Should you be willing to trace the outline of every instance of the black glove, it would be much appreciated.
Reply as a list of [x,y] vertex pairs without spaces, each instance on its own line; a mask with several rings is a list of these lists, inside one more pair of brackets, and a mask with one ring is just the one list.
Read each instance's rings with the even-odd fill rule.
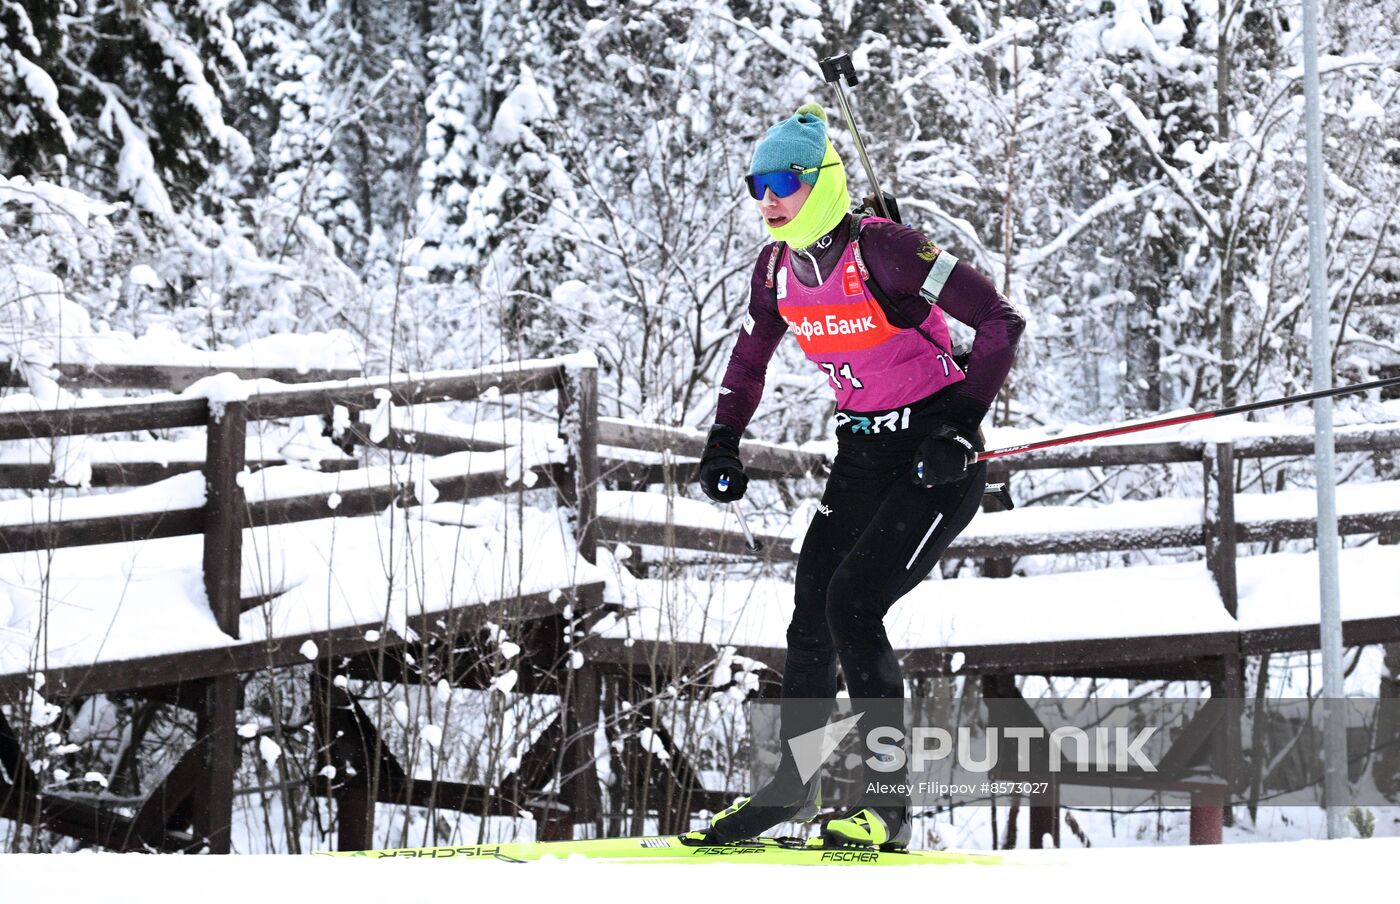
[[699,478],[703,490],[708,497],[717,502],[732,502],[743,498],[747,487],[748,478],[738,457],[739,436],[731,427],[717,424],[710,430],[699,466]]
[[926,488],[959,481],[965,476],[977,453],[984,449],[977,427],[988,408],[974,400],[951,394],[941,402],[939,412],[943,423],[924,439],[917,451],[911,469],[911,479],[915,484]]
[[915,484],[925,487],[932,487],[957,481],[965,477],[975,451],[973,442],[952,425],[944,424],[927,437],[918,448],[913,465],[912,478]]

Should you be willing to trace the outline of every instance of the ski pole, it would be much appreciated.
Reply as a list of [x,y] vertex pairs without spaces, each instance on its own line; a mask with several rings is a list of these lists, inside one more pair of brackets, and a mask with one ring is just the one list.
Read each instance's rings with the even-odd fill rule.
[[1115,426],[1094,431],[977,453],[974,462],[1064,445],[1178,425],[1241,413],[1385,387],[1400,384],[1400,376],[1385,379],[1309,392],[1297,395],[1225,407],[1220,409],[1166,417],[1141,423]]
[[[738,500],[733,500],[730,505],[737,519],[745,539],[747,549],[751,552],[760,552],[763,548],[762,544],[751,532],[747,524]],[[722,473],[718,479],[717,486],[720,492],[726,491],[730,485],[727,473]]]
[[892,215],[857,128],[842,83],[844,77],[852,87],[857,84],[857,76],[849,54],[841,54],[823,59],[819,63],[824,79],[835,86],[839,104],[861,161],[873,188],[875,199],[882,216],[898,222],[897,215]]

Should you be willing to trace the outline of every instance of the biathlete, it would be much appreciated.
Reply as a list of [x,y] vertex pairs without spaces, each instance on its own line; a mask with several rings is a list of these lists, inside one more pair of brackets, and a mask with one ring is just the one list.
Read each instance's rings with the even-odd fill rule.
[[[835,700],[838,661],[852,700],[875,701],[864,709],[879,718],[860,723],[902,726],[903,677],[882,619],[894,603],[923,579],[976,513],[986,484],[986,464],[971,461],[984,447],[979,426],[1011,368],[1025,320],[988,279],[911,228],[881,218],[852,216],[844,164],[828,137],[825,111],[811,103],[771,128],[755,148],[746,182],[774,242],[764,247],[753,271],[748,312],[723,378],[715,420],[698,470],[704,493],[719,503],[741,499],[748,483],[740,459],[740,439],[761,399],[767,365],[785,332],[792,331],[808,359],[826,376],[836,396],[837,451],[818,511],[801,544],[782,683],[783,757],[772,782],[716,815],[700,840],[722,843],[752,838],[781,823],[815,816],[820,773],[804,780],[786,742],[825,722],[792,702]],[[826,843],[898,849],[907,845],[911,832],[907,793],[872,793],[822,829]],[[976,330],[965,369],[954,360],[945,314]],[[878,771],[866,765],[866,786],[907,783],[905,770]]]

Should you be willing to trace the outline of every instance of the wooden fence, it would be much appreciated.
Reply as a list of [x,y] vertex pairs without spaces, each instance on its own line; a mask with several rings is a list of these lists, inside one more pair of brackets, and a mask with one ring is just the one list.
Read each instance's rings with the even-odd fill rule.
[[[316,783],[317,790],[338,798],[341,846],[365,847],[371,838],[373,799],[403,804],[429,802],[485,812],[516,812],[527,807],[478,787],[436,781],[431,789],[408,782],[346,692],[325,680],[329,660],[384,650],[384,644],[366,639],[365,625],[267,643],[237,645],[241,612],[267,601],[240,597],[243,530],[327,517],[329,497],[325,493],[247,504],[240,481],[246,461],[246,432],[249,421],[321,416],[329,422],[338,407],[353,414],[388,403],[401,406],[480,399],[484,393],[558,392],[561,428],[571,444],[567,463],[534,469],[557,489],[561,502],[573,510],[577,551],[587,561],[596,558],[596,366],[587,359],[511,365],[482,371],[368,379],[258,393],[243,399],[167,398],[80,405],[62,410],[0,412],[0,441],[201,427],[207,430],[206,456],[198,465],[205,475],[206,502],[198,508],[0,527],[0,551],[12,552],[202,534],[204,586],[214,618],[231,643],[229,647],[56,669],[45,672],[44,695],[59,700],[112,691],[134,692],[195,711],[197,741],[133,816],[44,794],[14,731],[0,717],[0,814],[116,849],[229,851],[234,777],[239,751],[235,729],[241,674],[302,663],[301,644],[312,639],[323,653],[313,676],[324,762],[357,779]],[[575,714],[597,713],[597,681],[593,665],[565,671],[560,725],[550,731],[557,744],[542,743],[523,763],[539,785],[547,782],[551,763],[570,776],[562,795],[569,804],[538,807],[546,835],[568,830],[559,820],[591,820],[598,809],[591,751],[591,724],[572,725]],[[594,583],[507,601],[521,619],[556,617],[568,606],[581,623],[601,604],[601,584]],[[414,486],[388,482],[337,492],[336,516],[364,515],[418,502]],[[502,471],[433,479],[437,501],[462,500],[506,493],[512,478]],[[446,641],[475,632],[495,610],[483,605],[460,611],[449,627],[410,623],[425,635],[442,630]],[[0,675],[0,694],[12,697],[32,687],[32,674]],[[145,466],[117,475],[123,483],[149,482],[160,470]],[[445,439],[418,444],[446,452],[460,445]],[[18,482],[25,487],[38,482],[31,466]],[[379,787],[367,787],[363,775],[383,774]]]
[[[538,468],[572,513],[578,554],[592,562],[601,541],[745,555],[740,533],[598,517],[599,486],[640,489],[660,483],[690,483],[704,433],[599,417],[597,365],[581,358],[456,373],[352,380],[267,392],[225,402],[191,397],[125,401],[54,410],[0,413],[0,441],[199,427],[207,430],[205,460],[180,462],[167,470],[150,463],[108,469],[99,485],[145,484],[179,470],[203,470],[207,502],[197,508],[140,515],[0,526],[0,550],[12,552],[202,534],[205,590],[228,648],[54,670],[46,674],[45,694],[59,699],[120,690],[188,708],[198,717],[197,742],[131,817],[44,794],[13,731],[0,720],[0,814],[118,849],[229,851],[240,675],[301,664],[300,644],[313,639],[323,651],[310,677],[323,763],[339,767],[340,780],[316,780],[315,791],[336,798],[341,849],[370,844],[375,801],[498,813],[534,811],[544,837],[568,837],[580,823],[604,828],[591,738],[600,721],[628,711],[649,721],[667,756],[631,746],[631,760],[650,777],[629,787],[641,799],[625,801],[642,814],[664,792],[663,826],[682,827],[694,811],[724,805],[730,792],[706,789],[660,720],[642,706],[682,672],[714,665],[715,648],[671,649],[664,658],[646,644],[608,645],[575,629],[606,613],[600,584],[575,585],[563,596],[509,600],[530,641],[523,657],[546,666],[585,648],[589,655],[581,668],[535,669],[520,691],[561,695],[560,716],[537,740],[502,789],[439,781],[417,785],[394,760],[349,693],[330,680],[330,656],[347,657],[361,677],[408,682],[424,679],[402,650],[365,640],[364,626],[288,638],[254,648],[237,643],[240,613],[267,600],[240,598],[243,529],[322,518],[328,510],[325,493],[248,504],[238,478],[245,468],[276,463],[246,458],[248,422],[371,410],[385,399],[400,406],[481,399],[484,393],[557,392],[560,429],[570,449],[567,462]],[[1241,459],[1311,455],[1308,438],[1276,438],[1228,443],[1197,442],[1080,446],[1018,456],[993,478],[1031,469],[1198,463],[1204,479],[1202,523],[1014,535],[955,543],[950,553],[984,559],[987,573],[1009,573],[1008,559],[1015,555],[1200,546],[1230,614],[1237,605],[1235,565],[1238,543],[1310,537],[1313,520],[1290,518],[1242,522],[1235,513],[1234,464]],[[1032,673],[1187,677],[1210,681],[1220,695],[1243,696],[1242,656],[1272,649],[1304,649],[1316,643],[1315,628],[1198,645],[1154,639],[1112,639],[1112,644],[1036,644],[968,651],[963,674],[981,674],[988,698],[1015,692],[1010,676]],[[743,449],[749,473],[760,481],[822,474],[826,459],[788,447],[751,441]],[[363,515],[418,501],[414,486],[387,482],[341,492],[336,516]],[[501,448],[498,442],[398,430],[373,445],[432,454]],[[508,475],[467,473],[433,481],[438,501],[463,500],[511,492]],[[1338,433],[1340,452],[1400,449],[1400,428]],[[1342,533],[1378,533],[1400,526],[1400,512],[1375,512],[1342,519]],[[1398,619],[1348,625],[1348,644],[1400,640]],[[446,646],[477,633],[493,609],[477,606],[439,634]],[[950,673],[947,650],[911,651],[905,663],[915,676]],[[34,488],[48,482],[40,464],[0,467],[10,486]],[[1033,809],[1032,844],[1059,830],[1052,799]],[[1198,839],[1209,840],[1220,803],[1203,790]],[[0,695],[26,691],[31,675],[0,676]],[[792,559],[787,539],[768,535],[767,557]],[[485,677],[468,670],[451,676],[459,686],[485,686]],[[672,454],[642,463],[613,449]],[[351,424],[348,442],[372,444],[366,429]],[[772,662],[780,650],[747,650]],[[331,459],[326,469],[353,465]]]

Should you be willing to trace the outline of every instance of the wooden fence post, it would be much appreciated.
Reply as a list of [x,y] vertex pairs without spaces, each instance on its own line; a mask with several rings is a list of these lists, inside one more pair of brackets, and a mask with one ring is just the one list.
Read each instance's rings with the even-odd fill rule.
[[1216,581],[1224,606],[1231,617],[1237,617],[1238,591],[1236,572],[1236,525],[1235,521],[1233,447],[1231,443],[1206,443],[1203,457],[1204,475],[1203,485],[1205,504],[1204,521],[1205,547],[1207,567]]
[[1223,842],[1224,810],[1223,789],[1209,789],[1192,790],[1189,823],[1189,844],[1194,845],[1219,844]]
[[[544,829],[549,837],[572,838],[574,825],[592,822],[600,835],[603,830],[593,741],[602,704],[602,692],[598,667],[586,660],[574,669],[579,638],[570,627],[566,645],[568,671],[563,684],[561,710],[564,744],[560,760],[561,793],[569,811],[566,824],[547,823]],[[567,485],[560,488],[560,495],[574,508],[576,545],[579,559],[596,565],[599,535],[598,512],[599,463],[598,458],[598,372],[596,361],[586,365],[562,370],[559,392],[560,418],[570,449]],[[583,615],[602,604],[601,594],[584,590],[574,602],[574,617],[565,624],[577,623]]]
[[[247,410],[242,402],[211,403],[207,431],[207,450],[205,467],[206,497],[203,542],[204,585],[211,610],[220,629],[232,638],[238,638],[241,594],[242,532],[246,517],[244,497],[238,479],[245,465]],[[196,731],[204,742],[203,763],[193,803],[192,824],[197,835],[207,839],[210,854],[230,853],[233,787],[238,764],[238,743],[235,728],[241,684],[237,675],[222,675],[204,681]]]
[[1046,793],[1038,798],[1034,796],[1030,796],[1030,831],[1029,848],[1034,849],[1041,849],[1045,847],[1044,841],[1046,836],[1050,836],[1052,848],[1060,848],[1061,815],[1060,810],[1060,792],[1058,778],[1051,774]]

